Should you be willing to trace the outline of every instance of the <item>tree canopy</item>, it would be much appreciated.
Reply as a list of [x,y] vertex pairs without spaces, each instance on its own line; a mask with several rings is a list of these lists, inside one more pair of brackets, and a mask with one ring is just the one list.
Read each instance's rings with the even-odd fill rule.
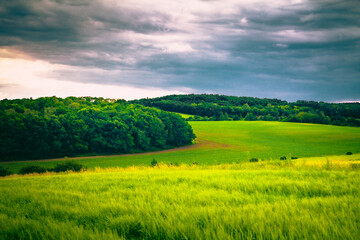
[[195,115],[197,116],[188,118],[188,120],[250,120],[281,121],[292,122],[315,123],[351,126],[360,126],[360,103],[330,103],[311,101],[303,101],[289,102],[277,99],[264,99],[248,97],[240,97],[210,94],[191,94],[187,95],[172,95],[150,99],[143,99],[132,101],[134,103],[138,103],[147,106],[156,107],[163,110]]
[[195,137],[191,127],[186,121],[177,114],[167,112],[157,109],[135,104],[129,104],[125,100],[121,100],[87,97],[69,97],[64,99],[55,97],[45,97],[36,99],[26,99],[4,100],[0,101],[0,160],[38,159],[80,155],[85,154],[112,154],[149,151],[190,144]]

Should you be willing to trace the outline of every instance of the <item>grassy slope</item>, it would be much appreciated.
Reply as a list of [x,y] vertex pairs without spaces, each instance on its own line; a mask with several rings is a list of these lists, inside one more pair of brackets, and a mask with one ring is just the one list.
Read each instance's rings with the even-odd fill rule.
[[311,239],[357,239],[360,234],[360,161],[360,154],[333,159],[323,158],[300,159],[292,161],[272,161],[212,166],[192,166],[168,167],[163,165],[158,168],[138,167],[123,169],[104,169],[76,174],[12,177],[0,178],[0,239],[115,239],[119,238],[178,239]]
[[183,113],[172,112],[175,113],[177,113],[178,114],[182,117],[186,119],[186,118],[193,117],[196,115],[192,115]]
[[[154,157],[158,162],[173,163],[186,163],[190,164],[196,161],[198,164],[206,164],[229,163],[246,161],[254,157],[267,160],[272,159],[277,159],[282,156],[292,156],[303,157],[333,155],[341,155],[347,152],[360,153],[360,128],[325,125],[254,121],[256,122],[244,121],[225,121],[223,122],[190,122],[198,138],[197,139],[198,144],[194,147],[178,151],[157,153],[143,155],[123,156],[78,159],[77,161],[90,168],[99,167],[111,167],[118,166],[122,167],[134,165],[149,165]],[[26,165],[39,165],[47,167],[53,167],[57,161],[49,161],[47,162],[26,162],[0,163],[0,166],[8,167],[12,171],[17,172],[22,167]]]

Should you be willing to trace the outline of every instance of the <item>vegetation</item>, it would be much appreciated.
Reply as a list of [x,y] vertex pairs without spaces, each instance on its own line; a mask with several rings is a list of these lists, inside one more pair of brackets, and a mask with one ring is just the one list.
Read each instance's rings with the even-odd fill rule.
[[158,161],[157,163],[156,159],[153,159],[151,162],[151,166],[154,167],[158,165]]
[[0,177],[7,176],[13,174],[13,173],[6,168],[1,166],[0,167]]
[[123,100],[119,100],[85,97],[80,98],[70,97],[64,99],[53,97],[47,97],[36,99],[27,99],[5,100],[0,101],[0,161],[10,160],[51,158],[68,156],[69,157],[82,154],[114,154],[154,150],[190,144],[195,137],[190,125],[177,114],[165,112],[157,109],[127,103]]
[[40,166],[26,166],[21,169],[20,169],[19,173],[22,174],[39,173],[45,173],[46,171],[46,169],[44,167]]
[[[46,169],[45,167],[39,166],[29,165],[31,166],[24,166],[24,167],[20,169],[19,173],[24,175],[25,174],[39,173],[52,172],[57,172],[55,173],[71,171],[74,172],[78,172],[82,170],[86,170],[86,167],[78,163],[72,161],[68,161],[66,162],[57,163],[55,167],[53,168]],[[10,173],[6,175],[10,175],[12,173]]]
[[[257,121],[186,122],[180,115],[122,101],[98,98],[70,98],[62,99],[53,97],[40,99],[4,100],[0,102],[0,160],[26,159],[68,156],[62,159],[39,161],[20,161],[0,162],[0,182],[0,239],[357,239],[360,234],[360,128],[312,124]],[[194,138],[193,128],[197,136],[196,144],[179,148],[150,153],[139,152],[178,146],[191,143]],[[114,156],[87,156],[77,159],[78,163],[72,161],[74,155],[121,153],[139,153]],[[266,107],[281,108],[280,100],[270,100]],[[251,112],[242,117],[252,121],[252,116],[260,116]],[[233,119],[232,115],[223,112],[224,118]],[[358,118],[348,116],[346,124]],[[26,175],[8,175],[13,172]],[[248,105],[251,110],[258,105]],[[285,120],[280,114],[278,120]],[[296,106],[299,111],[306,109]],[[311,108],[309,113],[318,111]]]
[[49,170],[56,172],[64,172],[69,171],[78,172],[82,170],[83,170],[87,169],[82,165],[78,163],[71,161],[66,161],[68,162],[61,163],[57,163],[57,165],[52,169]]
[[179,166],[161,164],[155,167],[132,167],[125,169],[98,169],[74,174],[14,177],[0,178],[0,239],[233,239],[357,239],[360,234],[360,170],[350,164],[359,164],[359,155],[346,156],[336,159],[317,159],[279,160],[208,166],[195,165]]
[[[189,122],[197,135],[197,144],[177,149],[160,152],[118,156],[78,158],[79,164],[62,160],[36,161],[37,169],[48,169],[39,175],[36,171],[24,176],[14,175],[0,178],[0,239],[356,239],[360,234],[360,148],[360,128],[295,123],[230,121],[208,122]],[[25,168],[33,165],[34,161],[0,163],[0,168],[18,173]],[[54,173],[69,170],[79,173]],[[107,168],[115,166],[131,166],[126,168]],[[324,156],[309,159],[305,156]],[[332,154],[344,154],[341,156],[327,156]]]
[[[156,159],[157,162],[169,163],[190,164],[196,162],[200,165],[213,165],[226,163],[243,162],[248,162],[252,158],[258,158],[260,163],[264,160],[276,159],[285,156],[289,159],[292,157],[305,157],[318,156],[341,155],[351,152],[354,154],[360,153],[360,128],[354,127],[345,127],[325,125],[277,122],[255,121],[227,121],[213,122],[209,121],[203,122],[189,122],[197,135],[196,144],[176,149],[159,152],[136,154],[117,156],[103,156],[83,158],[76,158],[76,161],[91,169],[98,167],[104,168],[117,166],[122,167],[137,165],[149,166],[152,160]],[[6,167],[13,172],[18,173],[21,168],[28,165],[34,165],[33,161],[15,162],[0,163],[0,166]],[[65,160],[75,160],[75,158],[66,158],[68,159],[49,161],[37,161],[36,164],[47,168],[53,168],[56,164]]]
[[330,124],[334,125],[353,126],[360,126],[360,103],[344,103],[340,104],[310,101],[297,101],[292,103],[276,99],[263,99],[247,97],[239,97],[219,95],[211,95],[203,94],[199,95],[192,94],[188,95],[172,95],[150,99],[141,99],[132,102],[147,106],[156,107],[164,110],[187,114],[198,115],[187,117],[188,120],[198,121],[231,120],[246,120],[251,121],[255,120],[274,121],[313,123]]

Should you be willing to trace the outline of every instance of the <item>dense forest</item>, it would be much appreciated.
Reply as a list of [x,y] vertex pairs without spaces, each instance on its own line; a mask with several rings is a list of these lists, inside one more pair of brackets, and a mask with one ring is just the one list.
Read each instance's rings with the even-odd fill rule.
[[0,160],[38,159],[80,155],[85,154],[112,154],[147,151],[161,149],[183,145],[191,144],[195,136],[190,125],[177,114],[167,112],[157,109],[135,104],[129,104],[124,100],[120,100],[86,97],[69,97],[64,99],[55,97],[46,97],[35,99],[27,99],[5,100],[0,101]]
[[136,100],[132,102],[169,111],[189,114],[197,116],[188,118],[188,120],[251,120],[279,121],[292,122],[314,123],[340,125],[347,126],[360,126],[360,103],[343,103],[339,104],[310,101],[301,101],[291,102],[275,99],[263,99],[248,97],[241,97],[207,94],[196,95],[195,93],[188,95],[171,95],[157,98]]

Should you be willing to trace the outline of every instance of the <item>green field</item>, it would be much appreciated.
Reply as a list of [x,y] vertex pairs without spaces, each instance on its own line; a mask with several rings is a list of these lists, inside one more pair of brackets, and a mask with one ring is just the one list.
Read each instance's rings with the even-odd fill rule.
[[184,118],[185,118],[185,119],[190,117],[194,117],[196,115],[192,115],[183,113],[172,112],[175,113],[177,113],[178,114]]
[[[228,121],[224,122],[190,122],[197,136],[196,144],[177,149],[153,153],[117,156],[80,158],[75,160],[90,169],[79,173],[13,175],[0,179],[0,239],[357,239],[360,234],[360,128],[292,123]],[[61,160],[0,163],[14,172],[27,165],[39,165],[51,167]],[[154,167],[149,167],[152,158],[161,163]],[[259,158],[258,162],[249,162],[249,158]],[[278,160],[282,156],[286,156],[288,160]],[[353,155],[343,155],[350,151]],[[300,159],[291,160],[295,156]]]
[[194,166],[182,165],[178,167],[163,165],[154,168],[148,167],[140,167],[100,169],[79,173],[35,175],[31,176],[9,177],[0,179],[0,239],[357,239],[360,235],[360,154],[333,159],[321,158],[299,159],[291,161],[270,161],[254,163],[227,164],[208,166]]
[[[76,161],[90,168],[101,167],[105,168],[118,166],[123,167],[135,165],[141,165],[148,166],[153,158],[159,162],[170,163],[182,163],[191,164],[195,162],[202,165],[212,165],[222,163],[234,163],[247,161],[251,158],[258,158],[263,160],[278,159],[282,156],[291,157],[304,157],[338,155],[342,155],[348,152],[356,153],[360,153],[360,128],[352,127],[345,127],[326,125],[292,123],[252,121],[219,121],[215,122],[190,122],[197,136],[196,144],[176,151],[167,151],[155,153],[151,153],[120,156],[94,157],[82,159],[76,159]],[[30,165],[39,165],[47,167],[53,167],[59,160],[54,161],[22,162],[0,163],[0,165],[8,168],[14,172],[18,172],[23,166]]]

